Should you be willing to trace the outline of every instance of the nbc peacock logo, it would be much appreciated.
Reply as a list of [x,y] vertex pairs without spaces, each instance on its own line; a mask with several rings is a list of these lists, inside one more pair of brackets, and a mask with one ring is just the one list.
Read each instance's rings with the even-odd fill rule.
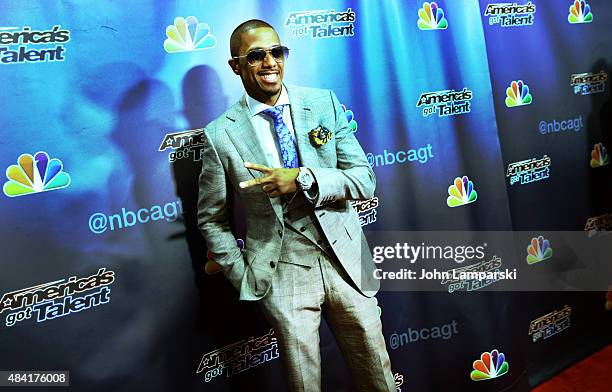
[[590,164],[591,168],[595,168],[604,166],[608,165],[610,160],[607,151],[605,147],[602,143],[598,143],[594,145],[594,149],[591,152],[591,157]]
[[509,369],[509,364],[505,360],[505,355],[496,349],[495,349],[490,352],[486,352],[482,353],[480,359],[473,362],[473,370],[470,374],[470,378],[474,381],[482,381],[497,378],[507,373]]
[[542,236],[533,237],[527,249],[527,255],[526,259],[528,264],[532,264],[543,261],[552,257],[553,253],[553,250],[550,246],[549,241]]
[[354,118],[354,114],[352,110],[347,109],[345,105],[341,103],[341,106],[347,119],[349,130],[353,133],[357,131],[358,125],[355,119]]
[[424,30],[434,30],[447,29],[448,25],[446,18],[444,16],[444,11],[434,2],[424,2],[422,8],[418,12],[419,18],[417,24],[419,29]]
[[568,21],[571,24],[590,23],[593,19],[593,15],[591,12],[590,5],[583,0],[575,0],[569,8]]
[[448,190],[447,207],[455,207],[464,205],[472,203],[477,200],[477,193],[474,187],[473,182],[466,176],[461,177],[456,177],[453,184],[449,186]]
[[507,107],[513,107],[526,105],[531,104],[532,100],[532,95],[530,94],[529,87],[521,80],[516,81],[512,81],[510,85],[506,90],[506,94],[505,103]]
[[210,26],[206,23],[200,23],[195,16],[190,16],[186,18],[180,17],[175,18],[174,23],[166,28],[166,32],[167,38],[164,42],[164,50],[169,53],[186,52],[210,49],[216,46],[217,42],[216,38],[212,35]]
[[39,151],[33,156],[29,154],[23,154],[18,157],[16,165],[12,165],[7,168],[6,173],[8,180],[3,187],[3,191],[6,196],[11,197],[21,196],[29,194],[55,190],[68,187],[71,181],[70,176],[64,171],[62,162],[58,158],[49,159],[49,155],[43,151]]

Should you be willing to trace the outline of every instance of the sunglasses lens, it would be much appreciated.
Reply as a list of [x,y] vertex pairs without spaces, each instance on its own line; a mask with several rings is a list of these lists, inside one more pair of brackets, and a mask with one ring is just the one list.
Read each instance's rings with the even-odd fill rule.
[[267,50],[261,49],[256,49],[249,52],[246,56],[248,63],[253,66],[257,66],[265,60],[268,50],[276,62],[282,62],[287,58],[289,51],[288,47],[281,46],[277,46],[271,48]]
[[264,60],[266,55],[266,51],[261,49],[257,49],[259,50],[254,50],[248,53],[246,59],[247,57],[247,61],[251,64],[256,64],[263,61]]
[[283,47],[275,47],[271,49],[270,52],[275,59],[278,60],[284,60],[286,57],[287,52],[287,48]]

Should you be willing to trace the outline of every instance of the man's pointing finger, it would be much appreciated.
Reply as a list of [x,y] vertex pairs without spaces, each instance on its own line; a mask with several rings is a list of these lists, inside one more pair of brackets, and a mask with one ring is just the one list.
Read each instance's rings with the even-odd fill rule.
[[254,179],[247,181],[246,181],[239,183],[240,188],[247,188],[252,186],[270,182],[270,179],[267,177],[260,177],[255,179]]
[[247,168],[253,169],[261,172],[265,174],[266,174],[270,173],[272,169],[268,167],[267,166],[249,162],[245,162],[244,165]]

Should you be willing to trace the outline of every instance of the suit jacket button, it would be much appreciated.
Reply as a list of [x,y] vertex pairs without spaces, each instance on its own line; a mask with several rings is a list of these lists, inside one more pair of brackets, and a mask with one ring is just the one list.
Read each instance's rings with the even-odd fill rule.
[[270,261],[270,267],[273,268],[275,267],[275,262],[274,261]]
[[318,245],[322,245],[323,243],[323,241],[322,240],[318,240],[317,243]]
[[283,238],[282,237],[282,230],[278,230],[278,233],[279,237]]
[[304,227],[301,227],[300,230],[302,232],[304,232],[306,229],[305,225]]

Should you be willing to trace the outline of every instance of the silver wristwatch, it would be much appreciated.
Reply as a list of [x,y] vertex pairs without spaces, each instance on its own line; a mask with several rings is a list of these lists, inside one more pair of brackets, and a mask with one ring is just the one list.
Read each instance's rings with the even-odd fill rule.
[[303,191],[307,191],[310,190],[314,183],[314,178],[310,171],[306,168],[300,167],[299,169],[299,173],[296,179],[296,182],[299,189]]

